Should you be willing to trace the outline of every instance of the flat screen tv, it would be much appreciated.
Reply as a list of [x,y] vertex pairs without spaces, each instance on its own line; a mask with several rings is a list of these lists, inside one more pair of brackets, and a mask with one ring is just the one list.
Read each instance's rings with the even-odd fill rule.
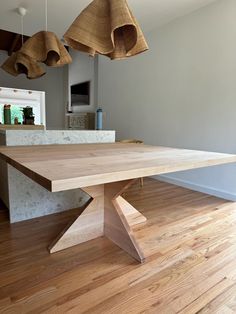
[[71,106],[86,106],[90,105],[90,81],[86,81],[88,82],[85,82],[77,84],[71,86]]

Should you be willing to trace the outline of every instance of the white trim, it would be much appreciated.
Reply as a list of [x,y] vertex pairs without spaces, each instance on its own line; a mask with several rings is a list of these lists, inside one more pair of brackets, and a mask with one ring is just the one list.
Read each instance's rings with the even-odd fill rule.
[[231,193],[226,192],[228,191],[214,189],[210,187],[193,183],[192,182],[174,178],[170,176],[166,175],[161,175],[157,176],[152,177],[157,180],[176,185],[192,190],[200,192],[211,195],[228,200],[232,201],[236,201],[236,195]]
[[45,126],[46,129],[46,111],[45,96],[45,92],[42,92],[41,90],[40,95],[40,108],[41,120],[41,124]]

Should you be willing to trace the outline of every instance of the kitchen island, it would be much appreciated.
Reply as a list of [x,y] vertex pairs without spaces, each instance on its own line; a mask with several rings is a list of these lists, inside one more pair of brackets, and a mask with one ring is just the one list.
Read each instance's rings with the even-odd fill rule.
[[[63,211],[82,206],[89,198],[85,193],[78,189],[67,191],[63,191],[55,193],[51,193],[23,174],[4,161],[0,161],[0,197],[5,204],[9,208],[10,222],[12,223]],[[97,131],[63,130],[0,130],[0,145],[9,146],[41,145],[66,144],[99,143],[111,143],[115,142],[115,131]]]

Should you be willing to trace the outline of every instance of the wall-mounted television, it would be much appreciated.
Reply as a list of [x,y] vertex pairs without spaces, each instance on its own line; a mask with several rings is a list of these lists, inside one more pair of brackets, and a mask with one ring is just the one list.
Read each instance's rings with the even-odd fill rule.
[[86,81],[88,82],[79,83],[71,86],[71,106],[86,106],[90,105],[90,81]]

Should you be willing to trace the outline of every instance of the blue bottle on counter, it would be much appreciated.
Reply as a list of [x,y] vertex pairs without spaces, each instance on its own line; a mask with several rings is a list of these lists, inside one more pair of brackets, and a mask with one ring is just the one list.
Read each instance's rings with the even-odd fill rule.
[[98,130],[102,130],[103,124],[102,126],[103,122],[103,112],[101,108],[98,108],[96,112],[97,113],[96,124],[96,129]]

